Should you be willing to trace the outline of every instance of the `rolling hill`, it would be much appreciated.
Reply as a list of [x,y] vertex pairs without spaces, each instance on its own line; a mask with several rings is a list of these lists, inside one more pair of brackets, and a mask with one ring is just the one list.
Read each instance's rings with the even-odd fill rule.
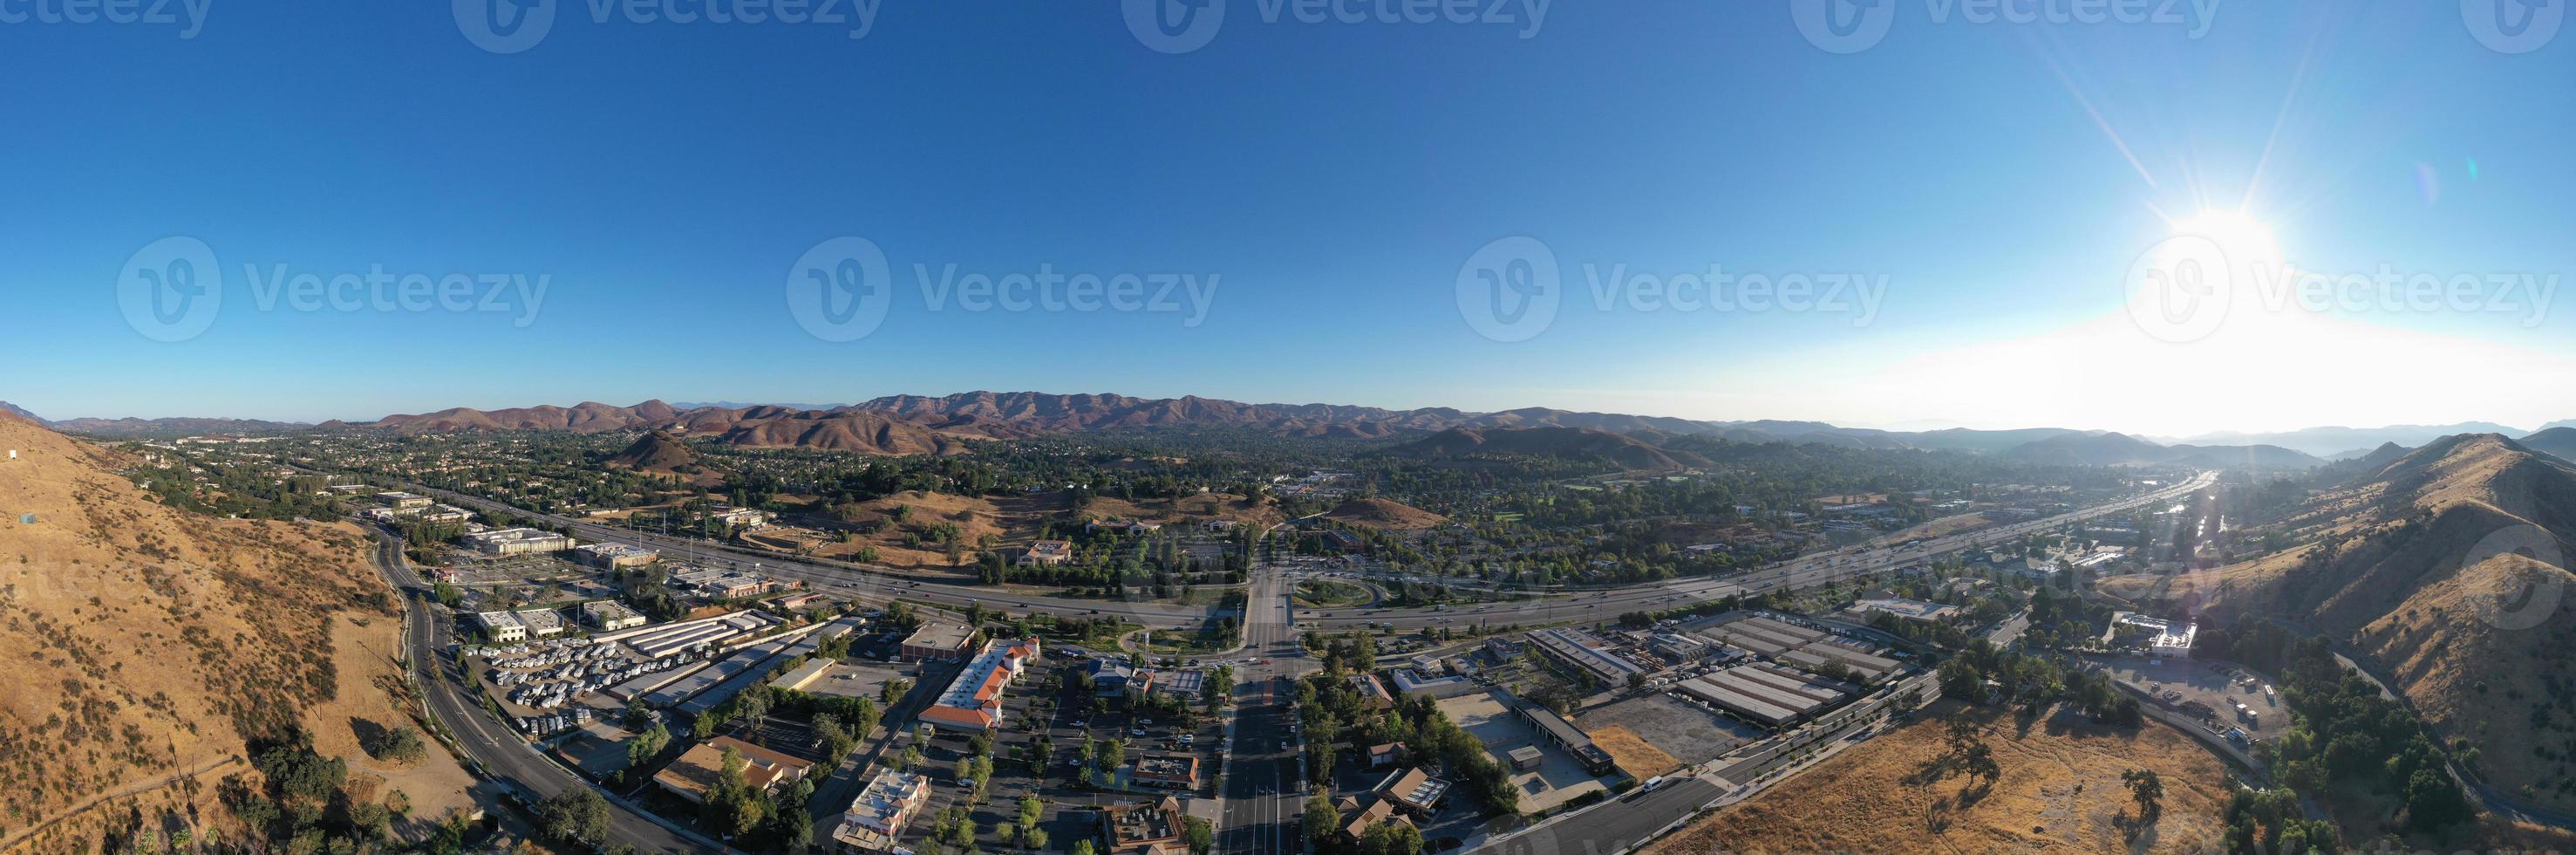
[[2225,432],[2199,435],[2185,439],[2185,443],[2200,445],[2273,445],[2321,457],[2351,449],[2372,448],[2389,442],[2414,448],[2447,436],[2489,433],[2511,435],[2521,433],[2515,429],[2490,422],[2465,422],[2446,425],[2395,425],[2372,428],[2359,428],[2335,426],[2307,428],[2293,431],[2262,433]]
[[603,461],[605,465],[654,472],[670,472],[679,467],[694,464],[698,457],[688,446],[666,431],[655,430],[649,432],[627,448]]
[[2169,609],[2206,609],[2209,616],[2284,616],[2351,644],[2385,667],[2397,688],[2444,737],[2466,738],[2483,749],[2477,768],[2491,785],[2511,793],[2529,784],[2537,803],[2557,810],[2576,807],[2576,757],[2560,752],[2534,753],[2533,746],[2560,746],[2576,739],[2576,664],[2562,653],[2576,638],[2567,556],[2576,552],[2576,465],[2531,451],[2502,435],[2452,436],[2407,453],[2377,471],[2316,497],[2277,526],[2308,545],[2188,577],[2161,598]]
[[[31,843],[36,851],[92,851],[76,807],[98,794],[135,787],[142,795],[106,815],[205,828],[216,824],[212,781],[251,746],[303,730],[320,745],[347,744],[350,716],[320,714],[335,704],[381,712],[392,703],[370,674],[392,675],[401,617],[391,591],[366,563],[367,538],[351,524],[288,523],[213,518],[170,509],[116,472],[134,462],[114,452],[79,442],[13,415],[0,415],[0,446],[20,450],[19,459],[0,462],[0,668],[21,677],[0,694],[0,777],[13,783],[0,796],[8,818],[0,838],[45,828]],[[364,656],[339,644],[370,637],[383,644],[382,656]],[[194,788],[164,787],[199,769],[215,771]],[[403,721],[371,711],[380,725]]]
[[1706,460],[1685,453],[1678,457],[1633,435],[1625,435],[1585,428],[1537,427],[1513,429],[1453,428],[1426,438],[1391,448],[1385,453],[1417,459],[1454,459],[1484,456],[1544,457],[1576,461],[1600,461],[1628,470],[1656,470],[1679,469],[1687,465],[1706,465]]
[[2518,442],[2528,449],[2552,455],[2563,460],[2576,461],[2576,427],[2554,427],[2523,438]]
[[2005,450],[2000,456],[2020,461],[2060,465],[2114,466],[2156,464],[2181,465],[2208,468],[2304,469],[2322,465],[2324,461],[2302,453],[2273,446],[2222,446],[2162,445],[2144,439],[2120,433],[2069,434],[2031,442]]

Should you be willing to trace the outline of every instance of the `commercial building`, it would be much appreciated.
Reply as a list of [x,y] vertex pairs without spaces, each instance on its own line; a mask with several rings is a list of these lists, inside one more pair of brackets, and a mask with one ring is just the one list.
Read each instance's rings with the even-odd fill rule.
[[1587,771],[1596,775],[1606,773],[1615,765],[1607,752],[1597,746],[1589,736],[1571,721],[1540,705],[1523,702],[1514,707],[1514,714],[1533,726],[1543,738],[1576,759]]
[[1525,745],[1508,751],[1507,755],[1511,768],[1516,771],[1533,771],[1544,765],[1544,752],[1535,746]]
[[614,631],[644,626],[648,620],[641,614],[620,602],[603,600],[581,604],[580,610],[583,621],[603,631]]
[[1603,643],[1585,631],[1567,628],[1551,628],[1531,632],[1528,637],[1540,652],[1561,665],[1578,673],[1588,675],[1601,685],[1612,687],[1625,686],[1630,676],[1645,673],[1645,668],[1622,657],[1609,652]]
[[1135,786],[1162,789],[1191,790],[1197,788],[1199,781],[1199,761],[1196,756],[1185,754],[1147,754],[1138,756],[1132,771],[1131,781]]
[[1679,662],[1691,662],[1703,659],[1709,654],[1711,645],[1703,640],[1675,633],[1658,633],[1652,636],[1652,649],[1657,653]]
[[497,643],[510,643],[528,640],[528,629],[513,613],[504,611],[476,613],[475,619],[487,640]]
[[654,777],[655,783],[670,794],[701,805],[721,774],[727,748],[737,753],[745,760],[744,781],[752,787],[765,792],[800,780],[812,764],[808,761],[758,746],[730,736],[719,736],[694,746]]
[[965,658],[974,631],[964,623],[932,619],[923,622],[901,645],[901,655],[910,659],[924,661],[954,661]]
[[1466,676],[1454,675],[1436,678],[1425,678],[1421,672],[1414,669],[1400,669],[1392,672],[1396,693],[1408,696],[1420,695],[1438,699],[1447,699],[1479,691],[1481,687]]
[[1679,693],[1756,724],[1776,729],[1812,719],[1816,714],[1839,704],[1852,696],[1846,687],[1826,680],[1766,665],[1748,664],[1722,670],[1705,677],[1684,681],[1675,688]]
[[1004,692],[1040,654],[1040,641],[1033,637],[1004,646],[998,641],[988,642],[980,653],[968,663],[935,703],[918,715],[919,720],[938,729],[968,732],[978,732],[1001,728],[1006,721],[1002,703]]
[[1875,684],[1901,668],[1900,663],[1839,642],[1828,632],[1790,624],[1773,618],[1755,615],[1743,617],[1717,625],[1705,631],[1709,636],[1776,662],[1811,671],[1819,671],[1834,665],[1846,670],[1865,684]]
[[1954,606],[1909,599],[1893,598],[1858,599],[1845,612],[1865,622],[1874,614],[1889,614],[1903,620],[1919,623],[1939,623],[1959,616],[1963,611]]
[[429,497],[406,492],[390,491],[377,493],[376,498],[388,507],[401,511],[425,509],[431,505],[432,501]]
[[1348,675],[1346,679],[1358,692],[1363,704],[1373,708],[1383,709],[1392,707],[1395,700],[1380,680],[1373,674],[1360,673]]
[[488,554],[504,556],[562,551],[572,547],[571,539],[563,535],[531,528],[509,528],[464,535],[461,539],[468,547]]
[[1340,828],[1340,834],[1347,843],[1357,843],[1375,826],[1390,822],[1411,825],[1411,821],[1399,813],[1395,803],[1382,797],[1372,795],[1365,804],[1353,797],[1346,797],[1336,802],[1336,809],[1345,819]]
[[833,834],[837,850],[846,855],[886,855],[898,851],[901,832],[927,803],[931,792],[928,778],[922,774],[886,771],[879,773],[845,811]]
[[599,543],[579,546],[574,549],[576,560],[588,565],[605,569],[627,569],[651,564],[659,560],[659,552],[632,545],[611,543]]
[[537,609],[512,613],[525,628],[528,638],[544,638],[561,634],[565,627],[560,614],[550,609]]
[[710,518],[717,522],[748,529],[766,526],[772,520],[772,515],[764,510],[719,506],[709,511]]
[[1419,817],[1427,817],[1435,813],[1451,786],[1448,782],[1432,777],[1421,768],[1411,768],[1392,773],[1375,788],[1374,792],[1409,813]]
[[1101,808],[1100,835],[1108,844],[1103,855],[1185,855],[1189,851],[1182,838],[1185,830],[1182,806],[1177,798],[1166,797],[1149,803],[1119,803]]
[[462,508],[443,504],[438,504],[419,511],[414,515],[417,520],[426,523],[444,525],[451,525],[467,523],[472,519],[472,513]]

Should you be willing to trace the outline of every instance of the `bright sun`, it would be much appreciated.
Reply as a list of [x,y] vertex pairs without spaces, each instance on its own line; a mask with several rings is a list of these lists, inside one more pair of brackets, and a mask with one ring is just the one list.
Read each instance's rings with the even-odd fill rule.
[[2233,266],[2240,271],[2252,266],[2268,267],[2278,264],[2284,259],[2271,227],[2242,211],[2215,210],[2202,212],[2171,224],[2175,235],[2195,235],[2209,239],[2225,252]]

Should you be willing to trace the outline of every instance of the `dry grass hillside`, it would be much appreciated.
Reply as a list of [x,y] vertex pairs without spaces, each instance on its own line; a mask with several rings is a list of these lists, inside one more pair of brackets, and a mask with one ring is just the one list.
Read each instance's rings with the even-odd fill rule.
[[1325,514],[1326,518],[1366,528],[1402,530],[1417,530],[1428,529],[1446,522],[1447,517],[1383,498],[1358,498],[1344,501]]
[[12,417],[0,416],[0,448],[17,449],[19,460],[0,460],[0,671],[13,676],[0,698],[0,795],[0,839],[15,839],[85,807],[98,794],[158,786],[176,773],[243,755],[247,742],[296,730],[307,709],[339,699],[347,690],[334,644],[342,626],[395,627],[400,622],[398,601],[365,563],[361,532],[350,526],[213,519],[168,509],[115,473],[126,460]]
[[[1647,855],[1821,852],[1914,853],[2196,853],[2222,851],[2223,814],[2231,789],[2223,765],[2190,738],[2153,723],[2135,732],[2096,725],[2073,715],[2058,715],[2023,730],[2015,717],[1998,709],[1968,711],[1983,723],[2001,775],[1990,785],[1954,775],[1934,781],[1925,771],[1947,752],[1945,716],[1960,708],[1946,701],[1907,726],[1852,748],[1752,799],[1727,808],[1644,850]],[[2157,772],[2165,788],[2156,822],[2131,834],[2139,811],[2120,773],[2139,769]]]
[[[1211,493],[1170,500],[1127,500],[1104,496],[1093,498],[1082,514],[1075,513],[1067,493],[1053,492],[995,498],[917,491],[906,492],[789,519],[788,524],[756,531],[747,537],[755,543],[777,549],[852,561],[862,549],[874,548],[878,565],[927,571],[948,569],[953,565],[943,538],[949,525],[955,527],[963,559],[972,560],[988,543],[998,547],[1025,546],[1051,525],[1063,532],[1078,527],[1085,519],[1140,520],[1176,526],[1217,519],[1256,524],[1276,524],[1285,519],[1273,505],[1248,505],[1239,495]],[[837,539],[846,530],[848,541]]]
[[2564,655],[2576,634],[2576,578],[2567,568],[2576,529],[2576,469],[2497,436],[2475,434],[2436,442],[2316,499],[2283,525],[2309,545],[2160,586],[2120,580],[2129,592],[2217,613],[2288,616],[2355,645],[2386,666],[2397,687],[2444,738],[2467,738],[2481,749],[2477,767],[2489,783],[2509,792],[2526,791],[2542,806],[2576,809],[2576,660]]

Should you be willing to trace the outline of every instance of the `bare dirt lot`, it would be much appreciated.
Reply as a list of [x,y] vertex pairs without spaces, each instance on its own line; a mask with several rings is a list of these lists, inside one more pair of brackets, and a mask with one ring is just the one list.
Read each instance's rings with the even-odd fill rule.
[[[2135,732],[2097,726],[2070,714],[2052,717],[2023,728],[2013,715],[1999,710],[1973,709],[1966,712],[1981,724],[2002,775],[1990,784],[1954,774],[1936,778],[1926,773],[1948,750],[1944,718],[1964,708],[1945,701],[1904,727],[1862,744],[1748,801],[1731,807],[1647,849],[1648,855],[1699,855],[1716,852],[2054,853],[2151,852],[2204,852],[2222,849],[2223,811],[2231,787],[2221,762],[2182,734],[2153,723]],[[2151,826],[2137,827],[2138,807],[2119,776],[2133,768],[2156,771],[2164,787],[2160,815]]]
[[1671,770],[1649,771],[1634,767],[1603,734],[1619,729],[1630,733],[1678,765],[1708,762],[1762,735],[1749,727],[1717,716],[1670,697],[1661,694],[1629,699],[1583,714],[1576,722],[1621,761],[1621,767],[1642,778]]

